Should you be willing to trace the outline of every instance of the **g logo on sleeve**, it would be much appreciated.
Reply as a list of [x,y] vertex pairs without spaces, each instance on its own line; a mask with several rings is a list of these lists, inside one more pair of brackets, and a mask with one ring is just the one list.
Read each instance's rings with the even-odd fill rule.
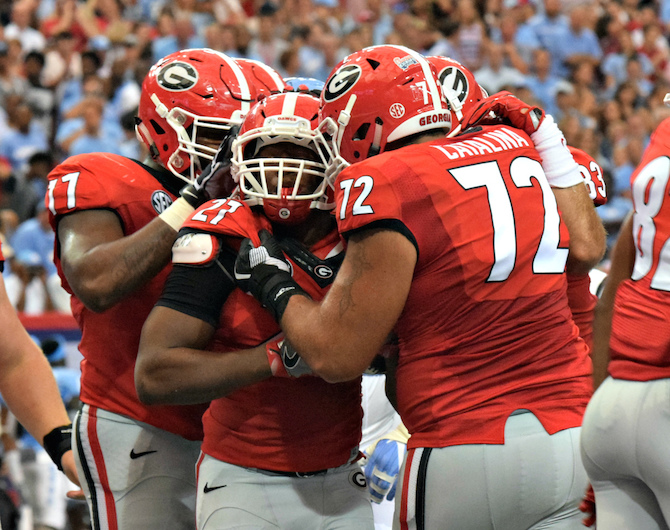
[[193,87],[197,82],[199,77],[197,72],[193,66],[187,63],[179,61],[175,61],[163,67],[157,75],[157,81],[162,87],[169,91],[184,91]]
[[339,98],[352,88],[360,78],[363,73],[359,65],[345,65],[338,70],[330,79],[327,83],[324,89],[323,96],[325,101],[331,102]]

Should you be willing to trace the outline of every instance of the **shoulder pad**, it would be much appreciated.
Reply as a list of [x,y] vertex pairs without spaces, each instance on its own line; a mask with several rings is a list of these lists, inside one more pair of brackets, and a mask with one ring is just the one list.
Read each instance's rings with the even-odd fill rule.
[[175,242],[172,248],[172,264],[203,265],[211,262],[217,257],[220,246],[217,238],[211,234],[199,233],[188,233],[179,237]]

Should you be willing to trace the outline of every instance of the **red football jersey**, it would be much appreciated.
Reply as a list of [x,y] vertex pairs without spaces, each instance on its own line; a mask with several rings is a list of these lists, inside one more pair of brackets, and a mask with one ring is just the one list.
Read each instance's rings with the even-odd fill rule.
[[[238,390],[212,402],[203,419],[205,435],[202,451],[222,461],[240,466],[283,471],[312,471],[340,466],[350,460],[360,441],[362,416],[360,379],[343,383],[331,384],[318,377],[306,376],[295,379],[274,377]],[[224,303],[219,324],[211,348],[223,352],[253,347],[280,333],[280,329],[269,312],[253,298],[236,288]],[[215,200],[200,208],[184,226],[226,238],[226,243],[237,251],[242,238],[248,237],[259,245],[258,231],[263,228],[271,230],[271,226],[264,216],[254,213],[247,205],[235,200]],[[294,278],[314,300],[323,299],[336,272],[332,258],[341,261],[342,244],[337,231],[333,230],[328,236],[308,250],[317,259],[310,264],[313,275],[305,270],[306,259],[295,260],[290,251],[285,252],[292,266]]]
[[670,377],[670,264],[670,200],[667,196],[670,192],[670,119],[665,119],[658,127],[654,133],[639,165],[631,177],[631,186],[635,213],[633,219],[633,238],[636,251],[632,278],[621,283],[616,294],[610,342],[611,361],[608,368],[611,375],[616,378],[641,381]]
[[[586,275],[567,275],[568,289],[568,302],[575,322],[579,328],[580,334],[591,351],[593,343],[593,326],[594,310],[598,298],[590,292],[590,276]],[[594,201],[596,207],[607,203],[606,187],[601,167],[592,157],[582,150],[569,146],[569,149],[578,165],[591,199]]]
[[540,163],[540,159],[527,134],[502,126],[494,126],[452,139],[411,146],[379,155],[345,169],[335,181],[338,226],[342,235],[365,226],[386,227],[405,233],[418,249],[418,258],[407,302],[395,328],[400,348],[396,382],[399,411],[412,436],[408,447],[432,447],[476,443],[503,443],[505,419],[516,409],[530,409],[550,433],[579,425],[591,391],[590,379],[591,367],[586,344],[580,339],[567,304],[565,266],[568,250],[568,235]]
[[[70,293],[72,310],[82,332],[79,348],[84,357],[81,364],[81,401],[115,413],[122,414],[192,440],[202,439],[201,417],[207,406],[146,406],[138,400],[134,382],[134,368],[142,326],[158,298],[171,267],[167,267],[145,285],[105,312],[96,313],[86,308],[71,290],[61,266],[58,241],[56,239],[54,259],[64,287]],[[70,157],[49,174],[47,201],[51,226],[56,232],[60,217],[81,210],[101,209],[112,210],[117,214],[127,236],[145,226],[173,201],[175,196],[164,188],[153,174],[137,162],[117,155],[100,153]]]

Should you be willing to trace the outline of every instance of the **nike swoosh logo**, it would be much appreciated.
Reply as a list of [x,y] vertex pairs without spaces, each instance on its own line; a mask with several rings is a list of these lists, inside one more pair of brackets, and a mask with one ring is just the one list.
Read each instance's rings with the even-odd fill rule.
[[216,490],[227,487],[227,485],[225,485],[210,487],[209,488],[208,483],[206,483],[204,487],[203,491],[205,494],[210,492]]
[[147,451],[136,453],[133,448],[130,453],[130,458],[132,459],[136,459],[149,454],[155,453],[158,451],[154,450]]

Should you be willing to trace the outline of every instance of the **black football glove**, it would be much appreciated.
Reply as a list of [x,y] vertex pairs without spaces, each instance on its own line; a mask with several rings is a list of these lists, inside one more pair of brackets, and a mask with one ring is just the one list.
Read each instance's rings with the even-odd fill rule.
[[229,131],[227,136],[221,143],[210,164],[206,166],[198,177],[191,183],[186,186],[180,191],[180,195],[192,206],[197,209],[200,206],[211,199],[228,196],[234,190],[234,185],[231,173],[232,143],[236,138],[239,131],[239,126],[234,126]]
[[260,230],[259,235],[261,244],[256,248],[248,237],[242,242],[238,256],[235,263],[235,278],[239,287],[244,291],[252,295],[265,307],[272,313],[276,321],[280,322],[290,297],[296,294],[308,296],[292,277],[289,266],[278,243],[267,230]]

